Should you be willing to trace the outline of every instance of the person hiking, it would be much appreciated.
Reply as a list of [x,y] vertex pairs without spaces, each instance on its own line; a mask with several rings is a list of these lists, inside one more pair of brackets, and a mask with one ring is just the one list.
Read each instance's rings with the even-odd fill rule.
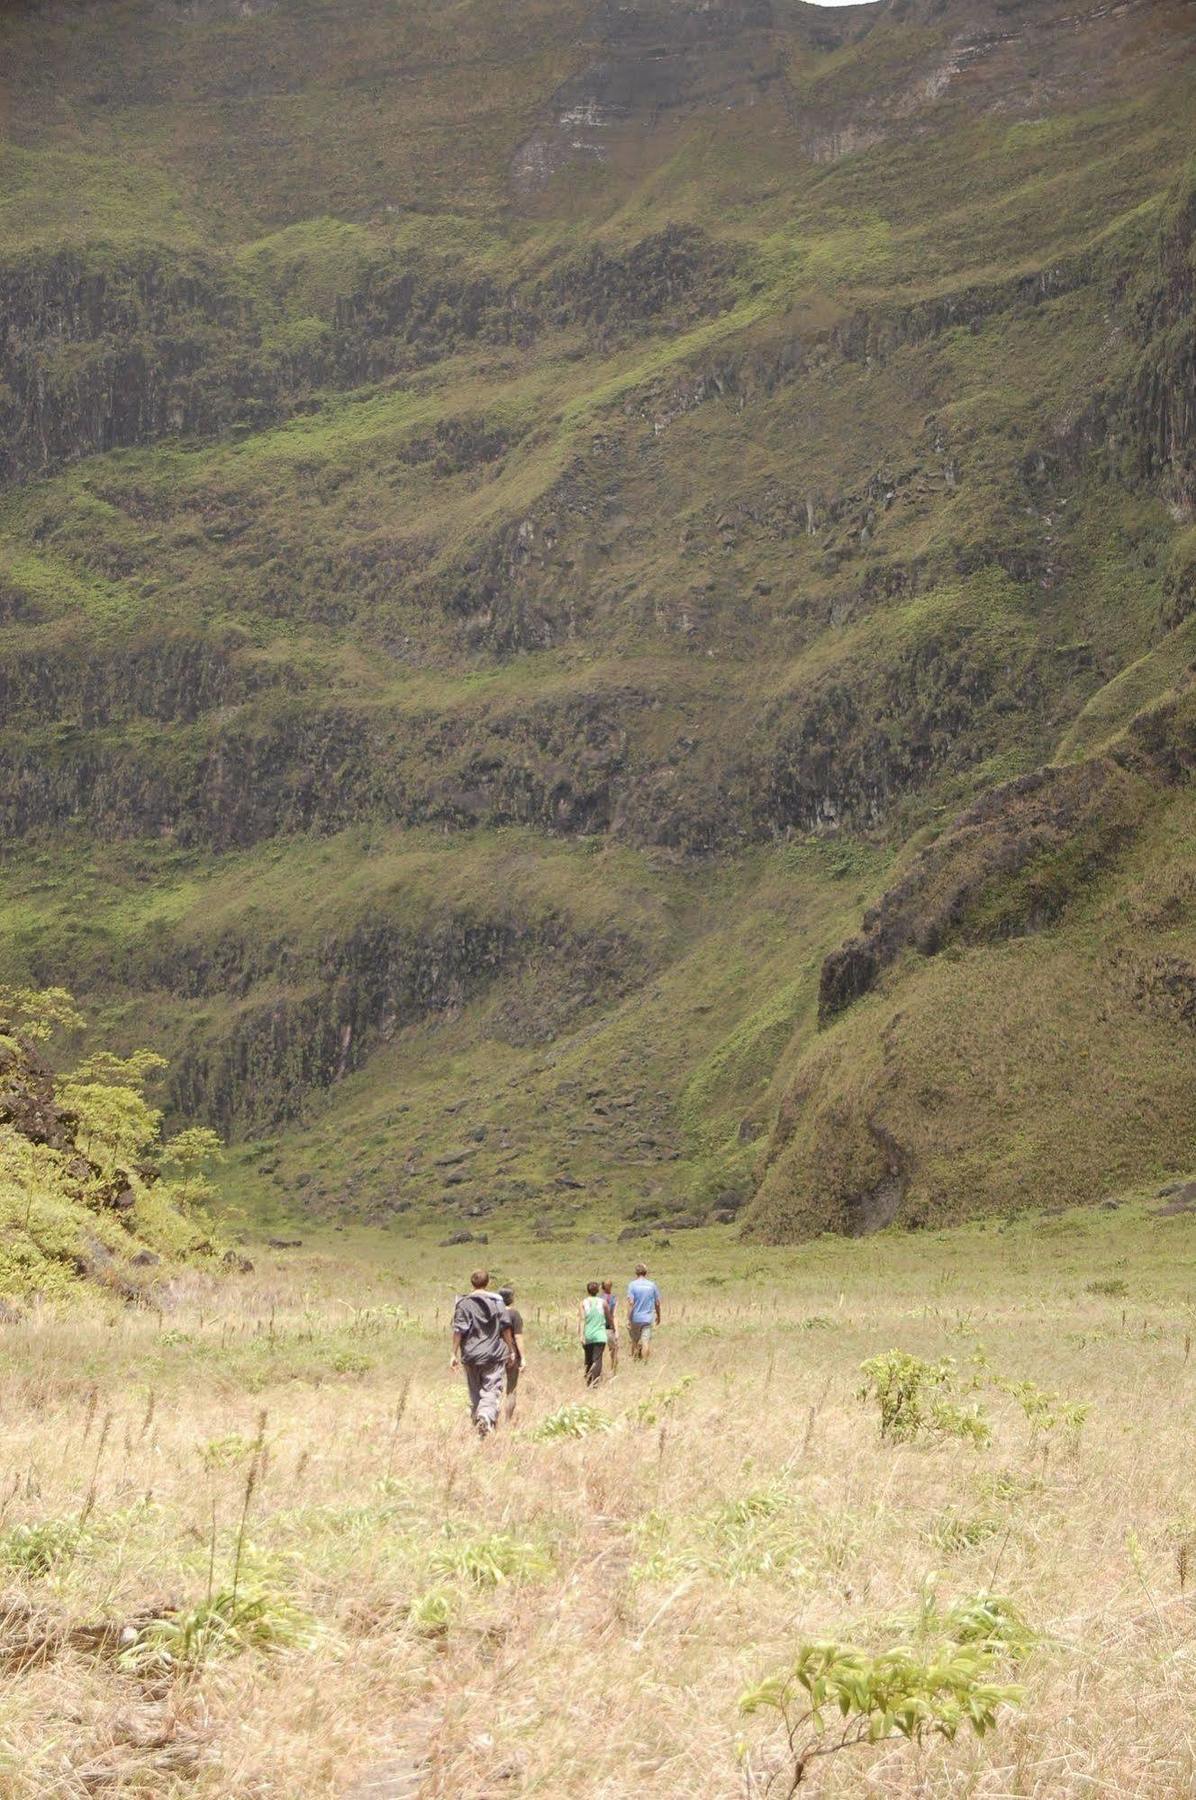
[[587,1285],[587,1292],[579,1307],[579,1334],[583,1347],[586,1386],[594,1385],[601,1379],[603,1356],[607,1340],[606,1310],[599,1292],[599,1283],[591,1280]]
[[452,1320],[452,1353],[450,1368],[464,1367],[470,1401],[471,1419],[480,1438],[489,1436],[496,1426],[503,1397],[504,1376],[509,1362],[516,1352],[510,1318],[499,1294],[489,1291],[489,1271],[476,1269],[471,1275],[471,1293],[457,1297]]
[[628,1320],[632,1360],[646,1360],[650,1353],[650,1346],[653,1329],[661,1322],[661,1296],[657,1284],[649,1278],[646,1266],[641,1263],[636,1266],[635,1278],[629,1286],[627,1296],[629,1313]]
[[507,1312],[515,1351],[506,1366],[506,1386],[505,1417],[508,1423],[513,1420],[516,1411],[518,1382],[526,1364],[523,1343],[524,1326],[521,1313],[514,1307],[514,1290],[508,1286],[499,1289],[500,1297]]
[[609,1372],[613,1377],[617,1372],[618,1352],[617,1302],[613,1294],[613,1283],[608,1279],[601,1282],[602,1297],[606,1316],[607,1344],[607,1351],[609,1358]]

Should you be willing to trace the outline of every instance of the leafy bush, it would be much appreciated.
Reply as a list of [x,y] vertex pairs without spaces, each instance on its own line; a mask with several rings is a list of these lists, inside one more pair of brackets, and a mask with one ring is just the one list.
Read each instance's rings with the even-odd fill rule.
[[439,1637],[445,1635],[451,1622],[456,1604],[456,1598],[450,1589],[438,1587],[429,1590],[411,1602],[408,1611],[408,1623],[418,1635],[430,1637]]
[[17,1525],[0,1537],[0,1564],[32,1576],[44,1576],[62,1562],[73,1559],[85,1547],[90,1535],[84,1525],[74,1518],[45,1520],[39,1523]]
[[692,1384],[694,1377],[688,1374],[668,1388],[642,1398],[631,1411],[630,1416],[635,1423],[649,1426],[658,1423],[663,1415],[681,1398]]
[[18,1033],[27,1040],[36,1042],[45,1041],[59,1028],[71,1030],[82,1028],[84,1021],[74,1004],[73,997],[66,989],[52,987],[38,990],[0,983],[0,1034]]
[[882,1439],[893,1442],[912,1442],[928,1424],[934,1392],[950,1383],[954,1365],[948,1358],[933,1364],[906,1352],[891,1350],[866,1361],[860,1368],[865,1382],[859,1393],[862,1400],[876,1399],[880,1412]]
[[578,1439],[595,1433],[608,1431],[613,1423],[612,1419],[596,1407],[583,1403],[568,1403],[545,1417],[530,1435],[535,1441],[552,1441],[565,1438]]
[[1034,1433],[1050,1433],[1059,1429],[1078,1437],[1091,1409],[1089,1404],[1065,1401],[1058,1394],[1041,1388],[1029,1380],[998,1379],[996,1385],[1018,1402]]
[[125,1058],[106,1051],[95,1052],[56,1084],[59,1104],[76,1122],[76,1137],[89,1157],[107,1168],[136,1161],[158,1136],[162,1120],[162,1112],[149,1104],[142,1091],[146,1081],[166,1068],[165,1059],[151,1051],[139,1050]]
[[813,1760],[866,1743],[874,1744],[898,1737],[920,1744],[935,1736],[951,1741],[965,1725],[981,1736],[996,1725],[1000,1707],[1019,1704],[1022,1690],[1001,1680],[1003,1658],[1017,1645],[1025,1644],[1027,1629],[1014,1608],[993,1596],[979,1595],[933,1618],[945,1629],[939,1642],[921,1645],[899,1644],[875,1654],[830,1640],[802,1644],[792,1665],[744,1694],[739,1705],[746,1715],[772,1709],[781,1716],[788,1743],[787,1763],[778,1776],[790,1796],[804,1783]]
[[978,1403],[966,1407],[947,1400],[939,1400],[930,1408],[929,1425],[938,1434],[971,1442],[975,1447],[984,1448],[991,1443],[992,1435],[991,1426]]
[[177,1203],[188,1209],[215,1199],[217,1190],[207,1177],[206,1169],[223,1161],[223,1147],[219,1135],[209,1127],[189,1127],[174,1135],[163,1145],[161,1156],[163,1165],[176,1171],[172,1184],[172,1193]]
[[[877,1743],[899,1736],[918,1744],[935,1735],[952,1741],[965,1723],[981,1736],[996,1725],[998,1708],[1019,1703],[1021,1689],[997,1682],[993,1656],[981,1647],[944,1645],[932,1656],[923,1656],[901,1646],[874,1656],[852,1647],[826,1642],[803,1645],[789,1671],[769,1678],[741,1698],[741,1709],[748,1714],[772,1707],[782,1716],[793,1761],[786,1773],[790,1795],[804,1782],[812,1760],[865,1743]],[[826,1716],[837,1713],[842,1723],[838,1728]]]

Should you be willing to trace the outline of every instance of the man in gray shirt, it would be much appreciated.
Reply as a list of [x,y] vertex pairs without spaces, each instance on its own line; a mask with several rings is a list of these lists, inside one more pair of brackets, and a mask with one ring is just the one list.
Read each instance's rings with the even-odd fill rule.
[[516,1352],[510,1316],[499,1294],[489,1291],[490,1272],[479,1269],[471,1274],[471,1293],[457,1297],[452,1322],[452,1368],[464,1367],[470,1399],[471,1419],[480,1437],[489,1436],[496,1426],[503,1397],[505,1371]]

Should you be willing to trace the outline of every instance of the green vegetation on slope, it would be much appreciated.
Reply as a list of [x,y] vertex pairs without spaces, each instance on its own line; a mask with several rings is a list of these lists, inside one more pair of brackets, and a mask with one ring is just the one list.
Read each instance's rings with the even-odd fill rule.
[[152,1304],[162,1277],[186,1260],[216,1254],[209,1227],[195,1210],[216,1197],[205,1171],[220,1155],[219,1138],[207,1127],[188,1128],[161,1143],[162,1113],[145,1098],[144,1086],[164,1064],[158,1055],[143,1050],[126,1057],[94,1050],[57,1077],[42,1055],[41,1045],[56,1032],[79,1034],[84,1024],[65,989],[31,990],[0,984],[0,1294],[8,1301],[57,1299],[73,1291],[84,1277],[125,1302]]
[[1170,2],[1075,24],[1062,5],[1016,7],[998,35],[979,0],[847,12],[726,5],[388,7],[362,0],[242,8],[201,0],[175,16],[140,0],[112,0],[67,22],[38,5],[0,21],[7,140],[1,153],[0,598],[0,973],[14,981],[69,980],[124,1046],[151,1039],[170,1051],[170,1116],[205,1116],[247,1143],[235,1179],[256,1207],[429,1211],[455,1224],[511,1209],[553,1227],[592,1211],[641,1226],[740,1211],[770,1237],[1096,1197],[1112,1183],[1182,1165],[1193,1066],[1186,911],[1150,927],[1134,894],[1183,892],[1191,614],[1193,208],[1191,10]]

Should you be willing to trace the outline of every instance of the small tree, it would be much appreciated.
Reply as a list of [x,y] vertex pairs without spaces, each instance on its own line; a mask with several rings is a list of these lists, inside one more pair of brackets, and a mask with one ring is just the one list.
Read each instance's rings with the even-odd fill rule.
[[144,1048],[135,1051],[125,1058],[108,1051],[96,1051],[79,1063],[68,1079],[74,1082],[133,1088],[140,1091],[148,1079],[168,1067],[166,1059],[157,1053]]
[[954,1364],[949,1358],[933,1364],[907,1352],[890,1350],[861,1364],[864,1384],[860,1391],[860,1399],[876,1398],[879,1408],[882,1440],[907,1443],[916,1438],[927,1422],[936,1392],[950,1385]]
[[190,1207],[213,1198],[216,1190],[205,1174],[205,1167],[217,1164],[223,1160],[223,1147],[219,1135],[209,1127],[190,1127],[174,1135],[163,1147],[162,1162],[179,1171],[173,1186],[175,1196],[182,1205]]
[[998,1681],[997,1645],[985,1640],[960,1643],[945,1641],[927,1651],[899,1645],[875,1655],[832,1641],[803,1644],[791,1668],[768,1678],[741,1698],[741,1711],[750,1714],[773,1708],[783,1721],[788,1743],[787,1766],[768,1782],[770,1792],[779,1780],[785,1796],[795,1796],[814,1760],[867,1743],[875,1744],[898,1737],[920,1744],[936,1736],[952,1742],[964,1724],[981,1736],[996,1725],[999,1708],[1020,1702],[1021,1689]]
[[80,1082],[69,1076],[59,1084],[58,1096],[63,1112],[76,1119],[75,1138],[91,1161],[107,1168],[133,1163],[157,1137],[161,1123],[161,1111],[150,1106],[142,1094],[133,1088],[94,1082]]
[[161,1125],[161,1112],[149,1104],[141,1090],[146,1080],[167,1066],[164,1058],[144,1048],[124,1058],[107,1051],[95,1052],[59,1081],[57,1091],[61,1108],[76,1119],[76,1137],[88,1157],[106,1167],[133,1163],[157,1138]]
[[31,989],[0,983],[0,1033],[18,1034],[30,1041],[45,1041],[59,1028],[81,1029],[85,1022],[68,991],[61,988]]

